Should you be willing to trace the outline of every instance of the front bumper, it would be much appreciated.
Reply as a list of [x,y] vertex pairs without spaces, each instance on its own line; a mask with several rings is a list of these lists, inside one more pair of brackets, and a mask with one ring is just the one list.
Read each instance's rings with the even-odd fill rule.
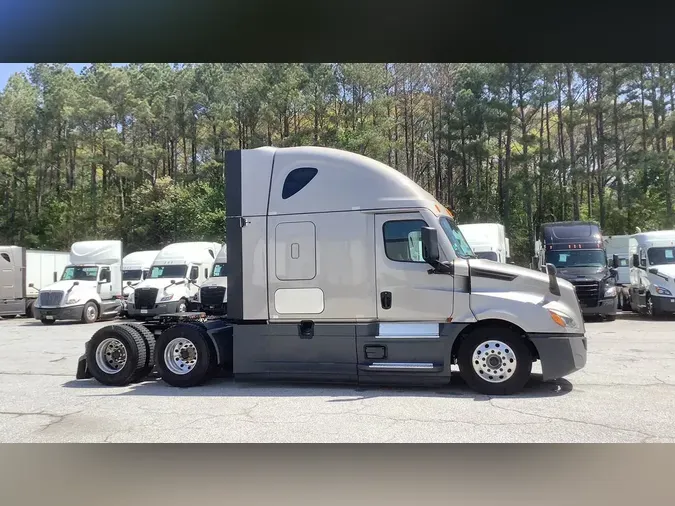
[[133,317],[152,317],[161,314],[176,313],[179,305],[181,301],[171,301],[155,304],[153,309],[136,309],[133,304],[127,304],[126,311],[128,316]]
[[584,334],[530,334],[529,336],[537,351],[541,362],[543,377],[544,381],[561,378],[581,369],[586,365],[587,357],[587,339]]
[[660,313],[675,313],[675,297],[669,296],[659,296],[651,295],[651,298],[655,312]]
[[33,309],[34,318],[38,320],[46,319],[47,320],[81,320],[83,315],[84,305],[76,305],[78,306],[73,306],[54,308],[39,308],[34,306]]
[[586,307],[581,305],[582,312],[584,316],[599,315],[617,315],[617,296],[611,298],[601,299],[598,302],[597,306],[593,307]]

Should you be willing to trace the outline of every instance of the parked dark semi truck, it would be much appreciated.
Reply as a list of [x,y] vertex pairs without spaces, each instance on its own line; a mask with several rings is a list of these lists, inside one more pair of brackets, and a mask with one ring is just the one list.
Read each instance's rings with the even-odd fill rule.
[[77,378],[93,377],[103,384],[122,385],[141,379],[155,368],[164,382],[177,387],[198,386],[220,369],[236,378],[375,384],[449,384],[451,364],[458,364],[462,378],[472,389],[485,394],[508,394],[520,391],[529,379],[533,362],[540,359],[545,380],[563,377],[585,366],[587,354],[584,321],[571,284],[556,277],[552,265],[546,273],[476,258],[449,212],[414,182],[392,168],[361,155],[321,147],[265,148],[227,152],[226,171],[228,282],[227,316],[206,318],[203,313],[160,315],[147,322],[114,324],[99,329],[88,342],[78,365]]
[[616,318],[618,298],[616,283],[617,273],[616,269],[619,265],[618,255],[613,255],[611,268],[609,267],[600,226],[595,222],[570,221],[541,224],[540,235],[535,245],[535,264],[541,270],[546,270],[546,264],[552,264],[556,268],[557,276],[568,281],[574,286],[583,314],[587,316],[602,316],[611,321]]

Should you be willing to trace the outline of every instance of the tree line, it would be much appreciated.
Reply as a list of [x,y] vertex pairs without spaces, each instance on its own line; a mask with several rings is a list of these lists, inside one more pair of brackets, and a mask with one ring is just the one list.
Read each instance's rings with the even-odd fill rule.
[[75,240],[121,238],[129,251],[158,247],[181,240],[225,240],[223,159],[225,150],[263,146],[321,145],[354,151],[382,161],[409,176],[453,210],[460,223],[495,221],[505,224],[515,260],[527,265],[539,223],[553,220],[590,219],[598,221],[607,235],[675,227],[672,178],[675,161],[675,65],[660,63],[472,63],[285,63],[131,64],[120,68],[97,62],[77,74],[66,64],[34,64],[24,73],[13,75],[0,95],[0,196],[4,211],[0,217],[0,243],[66,250]]

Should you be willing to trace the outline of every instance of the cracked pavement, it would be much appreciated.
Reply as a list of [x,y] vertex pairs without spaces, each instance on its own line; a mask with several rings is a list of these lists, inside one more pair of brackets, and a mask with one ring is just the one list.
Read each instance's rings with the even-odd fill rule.
[[106,322],[89,325],[58,322],[49,328],[34,320],[18,319],[0,321],[0,350],[5,358],[0,362],[0,442],[675,442],[675,321],[647,321],[629,313],[612,322],[588,322],[589,354],[586,368],[559,381],[544,383],[537,375],[541,368],[535,363],[533,376],[524,393],[510,397],[488,397],[472,393],[454,373],[451,386],[433,389],[352,387],[235,383],[229,379],[217,379],[202,387],[182,390],[170,387],[155,378],[129,387],[105,387],[92,380],[75,381],[77,358],[83,353],[85,341]]

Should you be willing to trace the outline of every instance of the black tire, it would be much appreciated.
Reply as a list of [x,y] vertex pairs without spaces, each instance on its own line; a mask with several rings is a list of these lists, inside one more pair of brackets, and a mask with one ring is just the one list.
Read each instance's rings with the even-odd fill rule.
[[654,319],[659,318],[660,314],[656,309],[653,304],[652,298],[650,294],[648,292],[646,295],[646,302],[645,315],[649,318]]
[[606,315],[605,318],[606,321],[611,322],[616,320],[616,315]]
[[[147,363],[146,346],[144,339],[137,330],[123,325],[113,324],[99,329],[92,337],[86,350],[87,368],[95,379],[104,385],[113,386],[123,386],[133,382]],[[118,372],[112,373],[105,372],[99,366],[96,360],[97,347],[107,338],[114,338],[121,342],[124,347],[127,357],[126,363]]]
[[15,315],[2,315],[2,319],[14,319],[15,317]]
[[144,341],[146,350],[146,365],[141,369],[133,380],[134,381],[141,381],[153,371],[155,365],[155,361],[154,357],[155,355],[156,339],[153,333],[146,327],[138,323],[127,322],[120,324],[122,325],[135,330],[141,335]]
[[[171,386],[183,388],[197,386],[207,381],[212,371],[215,358],[208,334],[204,328],[194,324],[180,323],[164,331],[157,340],[155,351],[155,363],[161,378]],[[192,343],[197,352],[197,358],[195,364],[191,370],[184,374],[173,373],[165,361],[165,351],[167,347],[173,340],[179,338],[184,338]]]
[[85,304],[83,309],[82,318],[82,323],[93,323],[97,321],[99,316],[99,310],[97,305],[94,301],[90,301]]
[[55,320],[48,320],[43,318],[42,320],[41,318],[41,323],[44,325],[53,325],[55,322]]
[[26,317],[29,318],[33,318],[34,316],[34,312],[33,308],[34,306],[35,300],[30,300],[27,305],[26,308]]
[[[470,388],[479,393],[486,395],[510,395],[520,392],[529,380],[532,367],[533,357],[524,338],[515,331],[503,326],[489,326],[477,328],[462,339],[458,353],[458,363],[461,376]],[[492,370],[487,369],[483,376],[474,370],[473,354],[481,344],[494,340],[499,341],[511,349],[505,349],[506,353],[515,354],[516,369],[511,377],[500,383],[489,382],[487,378],[497,376],[498,372],[492,376],[487,372]],[[506,365],[504,368],[509,371]]]

